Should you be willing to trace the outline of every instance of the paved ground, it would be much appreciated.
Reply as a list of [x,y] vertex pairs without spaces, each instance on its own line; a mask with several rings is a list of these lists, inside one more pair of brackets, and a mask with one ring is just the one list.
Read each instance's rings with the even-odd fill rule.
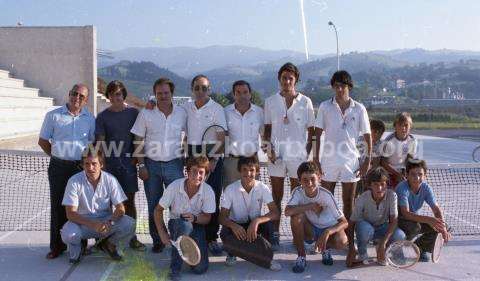
[[[339,252],[334,254],[335,264],[328,267],[321,264],[320,255],[308,256],[308,268],[303,274],[295,274],[291,272],[291,266],[296,257],[292,244],[283,239],[281,251],[276,253],[275,257],[284,268],[279,272],[271,272],[244,261],[240,259],[235,267],[225,267],[224,262],[225,256],[210,258],[210,268],[206,274],[199,276],[190,273],[186,267],[183,272],[182,280],[330,280],[480,280],[480,236],[458,237],[444,248],[439,264],[427,263],[420,263],[409,269],[401,270],[388,267],[373,265],[361,268],[347,269],[344,264],[345,253]],[[149,252],[142,253],[127,251],[125,262],[111,262],[101,253],[95,253],[84,258],[78,266],[73,267],[68,264],[66,254],[50,262],[44,258],[48,247],[48,234],[44,232],[20,232],[2,239],[2,233],[0,233],[0,280],[20,281],[27,280],[80,280],[162,280],[168,267],[167,249],[161,254],[153,254]],[[141,236],[140,240],[149,241],[146,237]]]

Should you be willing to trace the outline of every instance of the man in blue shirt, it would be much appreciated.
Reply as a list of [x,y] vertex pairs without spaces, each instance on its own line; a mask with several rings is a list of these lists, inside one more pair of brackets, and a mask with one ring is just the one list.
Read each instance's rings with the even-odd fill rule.
[[[438,205],[431,187],[424,181],[427,169],[425,160],[408,159],[406,166],[407,180],[397,185],[396,190],[400,212],[398,225],[405,233],[409,241],[419,234],[421,235],[415,242],[421,251],[420,261],[426,262],[430,260],[426,252],[432,252],[437,235],[442,235],[445,242],[451,239],[451,235],[448,230],[448,226],[446,225],[442,211]],[[419,215],[419,211],[422,207],[424,202],[428,204],[432,211],[434,216]]]
[[51,111],[46,114],[39,136],[38,144],[47,155],[51,156],[48,170],[48,174],[50,189],[51,213],[50,230],[50,252],[46,255],[47,259],[53,259],[57,257],[66,250],[66,245],[62,242],[60,234],[60,229],[67,221],[65,210],[62,203],[66,185],[70,177],[81,171],[80,162],[82,152],[88,144],[94,141],[95,120],[93,116],[84,106],[87,104],[89,91],[86,85],[82,84],[77,84],[69,91],[67,104]]

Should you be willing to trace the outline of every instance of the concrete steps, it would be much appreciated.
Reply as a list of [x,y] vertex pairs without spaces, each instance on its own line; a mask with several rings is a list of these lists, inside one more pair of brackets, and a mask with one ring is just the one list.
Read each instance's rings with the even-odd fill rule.
[[30,135],[38,134],[42,125],[45,113],[55,108],[53,105],[53,98],[39,96],[39,89],[27,87],[25,85],[24,80],[13,78],[8,71],[0,70],[0,139],[10,139]]

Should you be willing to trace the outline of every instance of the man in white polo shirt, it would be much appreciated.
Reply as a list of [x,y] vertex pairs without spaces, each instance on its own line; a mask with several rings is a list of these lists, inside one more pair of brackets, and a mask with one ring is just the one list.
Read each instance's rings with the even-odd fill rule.
[[225,109],[225,113],[229,134],[226,143],[226,156],[224,160],[224,179],[223,186],[225,187],[241,178],[237,169],[237,165],[239,157],[250,157],[256,155],[260,147],[259,141],[259,137],[263,129],[263,124],[264,120],[263,113],[263,109],[251,102],[252,96],[250,84],[242,79],[233,83],[232,90],[234,100],[234,104],[228,105]]
[[[287,63],[282,66],[278,72],[278,78],[281,89],[279,92],[265,100],[264,112],[265,116],[265,125],[264,140],[265,144],[271,144],[271,149],[274,155],[268,166],[271,181],[273,196],[276,205],[281,213],[281,203],[284,191],[284,179],[287,175],[290,179],[291,190],[298,186],[297,169],[302,162],[306,161],[311,150],[314,131],[314,124],[315,118],[313,106],[311,99],[300,93],[295,90],[295,86],[299,80],[300,73],[297,67],[291,63]],[[278,246],[280,219],[274,223],[274,231],[273,244],[275,248]],[[268,147],[263,144],[262,149],[269,155]]]
[[[117,260],[121,260],[122,258],[117,251],[120,243],[124,246],[125,242],[129,241],[135,232],[135,219],[125,215],[125,208],[123,203],[127,198],[118,182],[114,176],[106,172],[102,171],[105,161],[104,156],[101,150],[95,149],[93,145],[89,145],[83,154],[82,159],[82,163],[84,171],[78,173],[71,177],[68,182],[62,204],[65,206],[68,221],[63,227],[61,231],[62,240],[67,244],[70,256],[70,263],[74,264],[80,262],[81,252],[81,240],[91,238],[103,239],[98,245],[99,248],[109,254],[112,259]],[[112,213],[112,206],[114,206],[114,210]]]
[[[322,187],[327,188],[333,195],[336,182],[342,182],[343,212],[348,219],[351,216],[357,181],[366,174],[370,166],[372,146],[369,119],[365,107],[360,103],[354,100],[349,96],[349,92],[353,87],[353,83],[350,75],[345,71],[336,71],[331,78],[331,86],[335,91],[335,96],[321,103],[319,107],[315,124],[316,128],[317,152],[314,156],[314,161],[319,165],[322,176]],[[360,166],[359,159],[360,155],[358,151],[356,142],[359,135],[363,136],[367,146],[366,156],[364,161]],[[321,155],[321,159],[319,162],[318,153],[320,150],[320,139],[324,131],[325,135],[323,149]]]
[[[273,251],[270,243],[272,232],[272,221],[278,220],[280,215],[272,197],[269,187],[260,181],[255,180],[259,173],[259,163],[256,155],[249,157],[240,157],[238,161],[237,168],[242,178],[227,186],[222,195],[220,206],[221,208],[219,220],[222,225],[221,237],[224,244],[224,248],[228,253],[226,260],[226,264],[230,266],[234,264],[237,256],[265,268],[277,271],[281,269],[280,264],[273,260]],[[265,204],[270,211],[266,214],[262,215],[262,208]]]
[[[180,235],[187,235],[194,239],[200,249],[201,259],[198,265],[191,267],[192,271],[197,274],[201,274],[207,271],[208,267],[208,254],[205,227],[209,222],[216,208],[215,203],[214,193],[212,189],[204,180],[208,170],[209,162],[205,156],[187,158],[186,164],[187,172],[187,177],[176,180],[169,185],[166,190],[155,209],[155,223],[161,240],[165,245],[169,245],[171,240],[175,241]],[[172,247],[170,269],[169,275],[172,280],[179,279],[180,272],[183,262],[176,249]],[[168,222],[168,233],[163,218],[163,212],[170,208],[170,218]]]
[[153,90],[156,96],[157,104],[153,110],[142,110],[138,116],[136,121],[130,132],[135,135],[136,155],[139,164],[139,176],[144,182],[145,192],[148,204],[149,222],[149,231],[153,241],[153,245],[152,252],[157,253],[162,251],[164,247],[161,241],[154,223],[154,210],[164,191],[164,187],[166,187],[175,180],[183,177],[183,169],[184,165],[182,144],[183,140],[183,132],[186,127],[186,114],[183,108],[173,104],[172,99],[175,87],[172,81],[167,78],[160,78],[154,83]]
[[[206,182],[211,186],[215,194],[216,206],[218,206],[223,186],[223,151],[225,136],[225,132],[220,132],[215,136],[210,136],[216,139],[210,139],[204,140],[208,143],[215,142],[220,144],[217,151],[209,151],[210,145],[206,147],[202,146],[202,137],[206,129],[213,125],[218,125],[227,130],[224,110],[222,106],[209,97],[211,90],[211,86],[207,77],[203,75],[196,75],[191,82],[191,89],[193,93],[194,100],[185,104],[184,107],[187,113],[187,129],[188,157],[203,155],[208,155],[210,164],[209,173],[210,173]],[[223,252],[220,246],[217,242],[219,228],[218,217],[219,211],[217,207],[216,211],[212,216],[210,222],[206,227],[206,234],[209,250],[214,255],[219,255]]]

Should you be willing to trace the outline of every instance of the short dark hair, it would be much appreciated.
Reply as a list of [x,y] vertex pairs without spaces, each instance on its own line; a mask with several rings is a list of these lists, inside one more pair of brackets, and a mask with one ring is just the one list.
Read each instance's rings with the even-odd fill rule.
[[317,165],[312,161],[306,161],[308,162],[304,162],[298,167],[297,172],[298,179],[300,180],[302,174],[307,173],[313,174],[314,173],[319,174],[320,172],[320,171]]
[[298,68],[293,63],[289,62],[287,62],[279,69],[278,74],[278,80],[280,81],[281,76],[284,71],[293,73],[296,79],[295,84],[298,83],[298,82],[300,78],[300,72]]
[[209,161],[207,157],[205,156],[198,156],[196,157],[188,157],[186,161],[186,170],[189,171],[194,166],[200,167],[201,168],[205,168],[205,171],[208,172],[209,170]]
[[333,88],[335,83],[340,83],[348,85],[351,90],[354,87],[351,75],[346,71],[344,70],[339,70],[341,71],[336,71],[332,76],[330,82],[330,84]]
[[207,76],[203,74],[199,74],[192,78],[191,83],[191,90],[193,90],[194,85],[197,80],[202,78],[206,79],[210,84],[210,81]]
[[232,95],[234,95],[235,91],[235,87],[245,85],[247,86],[250,93],[252,92],[250,84],[247,81],[243,80],[237,80],[239,81],[235,81],[232,86]]
[[382,134],[385,132],[385,125],[383,121],[376,119],[372,119],[371,118],[370,123],[371,130],[373,130],[377,131]]
[[152,90],[153,90],[153,94],[155,94],[155,90],[157,86],[165,84],[167,84],[169,87],[172,95],[174,94],[175,86],[172,80],[168,79],[170,78],[160,77],[162,78],[157,79],[153,85]]
[[83,150],[82,155],[81,161],[83,165],[86,158],[90,157],[94,157],[98,158],[100,163],[103,165],[105,165],[105,158],[104,154],[102,150],[99,146],[95,146],[94,144],[88,144],[86,148]]
[[373,182],[377,182],[388,181],[389,177],[388,173],[384,168],[380,167],[377,167],[368,172],[366,182],[367,186],[370,186]]
[[124,101],[125,100],[127,96],[127,92],[126,88],[122,82],[118,80],[113,80],[108,84],[106,88],[105,95],[108,99],[109,97],[109,95],[115,93],[119,91],[122,93],[123,97]]
[[406,165],[406,173],[408,174],[411,169],[418,168],[422,168],[426,174],[427,170],[427,165],[425,160],[408,157],[407,156]]
[[251,166],[251,165],[255,166],[257,173],[260,171],[260,167],[258,157],[255,155],[248,157],[241,156],[238,161],[237,164],[237,171],[240,172],[242,166]]

